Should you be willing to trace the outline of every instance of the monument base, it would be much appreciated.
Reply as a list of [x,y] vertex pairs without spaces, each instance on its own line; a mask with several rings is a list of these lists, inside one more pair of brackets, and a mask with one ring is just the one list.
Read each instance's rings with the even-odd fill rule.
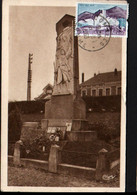
[[[87,120],[75,119],[42,119],[41,122],[41,126],[44,131],[47,131],[49,127],[60,127],[61,130],[72,131],[79,131],[84,129],[87,130],[88,128],[88,122]],[[70,124],[70,128],[69,126]]]
[[95,131],[93,131],[89,130],[88,122],[86,119],[86,106],[84,100],[80,97],[77,98],[73,95],[68,94],[70,95],[63,95],[53,96],[51,97],[51,101],[48,101],[45,105],[45,119],[41,119],[41,125],[42,129],[46,132],[48,138],[52,134],[56,134],[57,130],[61,131],[62,136],[61,140],[74,141],[91,141],[95,140],[97,136]]
[[66,135],[67,140],[73,142],[92,142],[97,139],[97,132],[95,131],[74,131],[76,132],[72,131],[71,132],[67,132]]
[[[48,138],[51,134],[54,134],[56,129],[58,129],[59,128],[62,133],[62,138],[63,140],[72,141],[85,142],[89,141],[93,141],[97,139],[97,133],[96,131],[92,131],[88,129],[88,121],[86,120],[72,119],[74,120],[68,119],[42,119],[41,124],[42,128],[46,133]],[[70,127],[68,125],[69,123]]]
[[52,96],[50,101],[46,102],[45,107],[45,119],[86,119],[86,106],[84,101],[81,97],[77,98],[73,95],[69,94],[67,95],[60,95]]

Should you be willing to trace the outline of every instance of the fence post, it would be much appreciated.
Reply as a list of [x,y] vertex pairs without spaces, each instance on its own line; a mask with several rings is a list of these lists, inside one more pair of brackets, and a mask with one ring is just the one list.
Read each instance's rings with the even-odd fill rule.
[[61,155],[60,146],[56,145],[52,145],[50,149],[49,160],[48,159],[49,167],[48,168],[49,172],[57,173],[58,170],[57,169],[58,164],[61,163]]
[[19,166],[20,164],[20,146],[24,143],[20,140],[16,142],[14,148],[13,162],[13,163],[15,166]]
[[104,149],[101,149],[98,153],[98,157],[96,165],[96,172],[95,179],[98,181],[102,180],[102,177],[104,173],[106,173],[109,167],[108,166],[108,161],[107,157],[108,151],[107,150],[103,148]]

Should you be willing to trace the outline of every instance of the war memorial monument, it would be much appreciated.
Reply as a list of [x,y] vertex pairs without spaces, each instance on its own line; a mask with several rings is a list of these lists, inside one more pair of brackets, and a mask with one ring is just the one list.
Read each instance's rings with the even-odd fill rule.
[[68,141],[92,141],[90,140],[96,137],[95,132],[88,130],[88,122],[86,119],[86,105],[83,99],[81,98],[79,88],[79,78],[78,43],[78,37],[74,35],[74,21],[75,23],[74,16],[66,15],[56,24],[57,38],[56,37],[57,42],[56,53],[54,67],[54,84],[53,93],[50,101],[45,104],[45,119],[42,120],[42,128],[46,130],[49,134],[54,132],[55,129],[58,128],[66,135]]

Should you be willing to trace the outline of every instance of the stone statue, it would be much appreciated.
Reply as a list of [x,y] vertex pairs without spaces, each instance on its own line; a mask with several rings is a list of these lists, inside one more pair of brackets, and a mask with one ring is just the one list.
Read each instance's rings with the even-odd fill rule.
[[[43,119],[42,125],[48,134],[47,128],[54,127],[60,127],[62,132],[65,132],[65,126],[67,129],[67,131],[75,130],[77,131],[81,129],[83,125],[86,121],[86,106],[84,100],[80,96],[78,92],[79,90],[79,71],[78,48],[78,37],[74,35],[74,29],[75,17],[67,14],[56,23],[56,31],[57,35],[56,40],[56,52],[54,66],[54,83],[53,92],[50,100],[46,102],[45,107],[45,119]],[[80,122],[84,120],[84,123]],[[71,128],[67,128],[70,123],[69,127]]]
[[72,63],[70,63],[70,61],[72,57],[72,28],[70,27],[66,27],[63,31],[57,38],[57,42],[56,57],[56,61],[54,64],[54,84],[53,95],[63,94],[67,94],[71,93],[72,77],[72,69],[73,71]]
[[56,81],[57,85],[62,83],[69,82],[70,82],[71,76],[71,72],[70,67],[68,61],[68,57],[67,59],[66,54],[64,50],[62,49],[60,50],[58,51],[60,51],[60,55],[58,56],[57,54],[56,58],[57,56],[57,66],[56,70],[57,72],[57,76]]

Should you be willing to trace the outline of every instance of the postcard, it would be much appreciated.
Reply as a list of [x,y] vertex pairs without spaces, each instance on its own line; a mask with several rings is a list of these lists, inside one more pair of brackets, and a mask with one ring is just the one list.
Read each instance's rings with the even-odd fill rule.
[[111,1],[99,0],[83,1],[72,0],[68,1],[58,0],[17,0],[3,0],[2,31],[2,122],[1,179],[1,191],[28,192],[125,192],[126,162],[126,69],[128,26],[128,5],[126,1]]

